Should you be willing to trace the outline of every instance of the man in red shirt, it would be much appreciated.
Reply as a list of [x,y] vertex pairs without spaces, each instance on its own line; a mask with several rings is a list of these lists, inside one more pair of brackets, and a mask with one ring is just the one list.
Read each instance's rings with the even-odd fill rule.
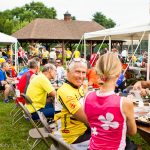
[[[30,81],[37,72],[38,72],[39,68],[38,62],[33,59],[29,60],[28,64],[29,70],[24,74],[23,75],[20,79],[19,82],[16,87],[20,92],[20,94],[22,93],[26,93],[26,91]],[[25,103],[25,102],[23,98],[22,97],[18,97],[16,101],[17,104],[18,101],[23,103],[24,105]]]

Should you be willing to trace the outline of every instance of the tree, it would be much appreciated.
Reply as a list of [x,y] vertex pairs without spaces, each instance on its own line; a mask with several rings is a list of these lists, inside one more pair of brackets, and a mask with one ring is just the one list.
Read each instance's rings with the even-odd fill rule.
[[71,20],[76,20],[76,17],[74,16],[70,17],[73,19]]
[[13,18],[13,14],[12,16],[11,10],[4,10],[6,11],[2,11],[4,12],[2,13],[4,18],[7,19],[12,20]]
[[6,19],[8,20],[5,21],[4,28],[3,32],[7,34],[10,34],[13,29],[13,21],[11,20]]
[[55,19],[57,14],[56,15],[56,11],[53,7],[51,8],[46,7],[42,2],[32,2],[29,4],[27,4],[24,6],[26,11],[31,11],[35,19],[36,18],[48,18]]
[[26,4],[22,7],[17,7],[11,10],[0,11],[0,31],[4,33],[11,34],[19,29],[23,27],[36,18],[46,18],[55,19],[57,15],[56,11],[53,7],[49,8],[45,6],[42,2],[31,2],[30,4]]
[[111,28],[115,26],[116,24],[112,19],[108,18],[100,12],[96,12],[93,16],[93,19],[92,20],[98,23],[106,28]]
[[4,25],[6,21],[7,20],[3,18],[1,14],[3,13],[0,13],[0,32],[3,32],[4,34]]

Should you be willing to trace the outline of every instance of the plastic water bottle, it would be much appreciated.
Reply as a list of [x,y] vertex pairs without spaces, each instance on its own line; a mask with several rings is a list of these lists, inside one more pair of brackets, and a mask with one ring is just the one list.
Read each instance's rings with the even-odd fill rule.
[[125,74],[121,73],[116,83],[119,87],[122,83],[124,79],[124,75]]
[[20,91],[17,87],[15,90],[15,91],[17,98],[20,97]]
[[86,77],[83,82],[83,87],[85,94],[88,90],[88,79]]

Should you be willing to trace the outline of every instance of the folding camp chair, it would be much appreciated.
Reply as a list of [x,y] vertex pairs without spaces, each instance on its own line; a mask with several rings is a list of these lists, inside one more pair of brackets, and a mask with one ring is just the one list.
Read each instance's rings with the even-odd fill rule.
[[[17,107],[19,106],[17,104],[10,113],[10,114],[12,118],[12,124],[13,126],[17,124],[16,123],[20,122],[18,121],[25,117],[23,112],[21,108]],[[13,115],[14,110],[15,112]]]
[[34,142],[36,142],[36,145],[33,145],[34,148],[40,141],[39,139],[41,139],[41,133],[40,135],[39,131],[43,134],[43,137],[45,137],[45,139],[48,138],[52,141],[53,145],[52,144],[51,149],[56,150],[54,149],[63,150],[72,150],[70,146],[66,143],[62,141],[53,135],[51,134],[52,130],[50,127],[50,126],[47,121],[47,119],[43,113],[44,112],[36,111],[36,110],[34,106],[32,105],[32,101],[26,94],[22,93],[21,96],[25,99],[27,103],[31,104],[32,106],[39,116],[40,120],[44,127],[45,128],[39,128],[39,130],[40,131],[36,130],[37,129],[35,126],[35,129],[32,129],[29,131],[29,135],[33,138],[34,138],[38,139]]
[[51,146],[50,142],[47,141],[46,137],[48,137],[49,133],[44,129],[46,128],[38,128],[38,127],[32,118],[32,116],[30,112],[28,110],[23,104],[19,102],[20,103],[18,103],[21,108],[25,114],[28,118],[28,119],[32,125],[33,125],[34,129],[30,129],[29,131],[29,135],[33,138],[36,139],[32,146],[30,145],[32,150],[33,149],[42,141],[40,140],[43,140],[47,147],[50,148]]
[[[10,115],[12,119],[12,124],[13,126],[17,124],[16,123],[24,117],[23,114],[23,112],[21,108],[17,106],[19,105],[16,103],[15,104],[10,112]],[[17,96],[16,95],[18,94],[15,93],[16,101],[15,99],[15,103],[17,100]]]
[[51,131],[52,133],[52,128],[51,130],[49,123],[48,125],[47,119],[43,113],[44,112],[38,112],[39,117],[42,123],[45,128],[49,133],[48,136],[51,140],[53,144],[51,147],[51,150],[73,150],[70,146],[70,145],[66,143],[52,134]]
[[30,97],[23,93],[21,93],[21,95],[25,100],[27,104],[31,104],[35,111],[37,110],[35,108],[32,104],[32,99],[31,101]]
[[[38,112],[34,106],[32,104],[32,99],[31,101],[30,97],[23,93],[21,93],[21,96],[25,99],[26,103],[31,105],[37,114],[38,114]],[[39,122],[41,122],[40,120]],[[52,118],[51,117],[51,119],[52,119]]]
[[[19,122],[19,120],[23,119],[21,118],[26,118],[27,120],[27,118],[22,111],[23,110],[19,107],[18,109],[18,104],[16,105],[15,106],[10,113],[10,114],[12,117],[12,124],[13,126],[16,125],[17,122]],[[23,93],[20,95],[23,97],[27,104],[31,104],[32,102],[30,98]],[[39,126],[40,125],[40,121],[38,120],[36,124]],[[34,107],[33,105],[33,107],[35,110],[36,112],[36,109]],[[16,112],[14,111],[17,110]],[[12,113],[15,112],[14,114]]]

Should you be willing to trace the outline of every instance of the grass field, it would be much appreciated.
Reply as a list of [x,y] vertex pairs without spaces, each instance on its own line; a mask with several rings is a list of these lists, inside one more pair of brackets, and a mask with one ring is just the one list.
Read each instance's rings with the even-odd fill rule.
[[[13,101],[6,104],[4,102],[0,101],[0,150],[29,150],[30,147],[29,146],[26,140],[28,136],[28,132],[32,127],[28,121],[23,118],[22,119],[17,125],[13,126],[12,126],[11,122],[12,118],[10,116],[10,112],[14,105]],[[136,143],[141,145],[143,149],[144,150],[150,150],[150,146],[141,138],[139,134],[138,134],[132,138]],[[45,150],[48,148],[42,143],[40,143],[37,147],[36,149],[39,150]]]
[[[30,148],[26,140],[28,136],[28,131],[33,127],[29,124],[31,123],[24,118],[23,118],[14,126],[12,126],[12,118],[10,116],[10,112],[12,109],[14,105],[14,103],[10,102],[11,103],[6,103],[6,104],[1,101],[0,102],[0,150],[29,150]],[[39,150],[45,150],[48,148],[41,142],[37,147],[36,149]],[[31,141],[32,142],[33,142],[32,138]]]

